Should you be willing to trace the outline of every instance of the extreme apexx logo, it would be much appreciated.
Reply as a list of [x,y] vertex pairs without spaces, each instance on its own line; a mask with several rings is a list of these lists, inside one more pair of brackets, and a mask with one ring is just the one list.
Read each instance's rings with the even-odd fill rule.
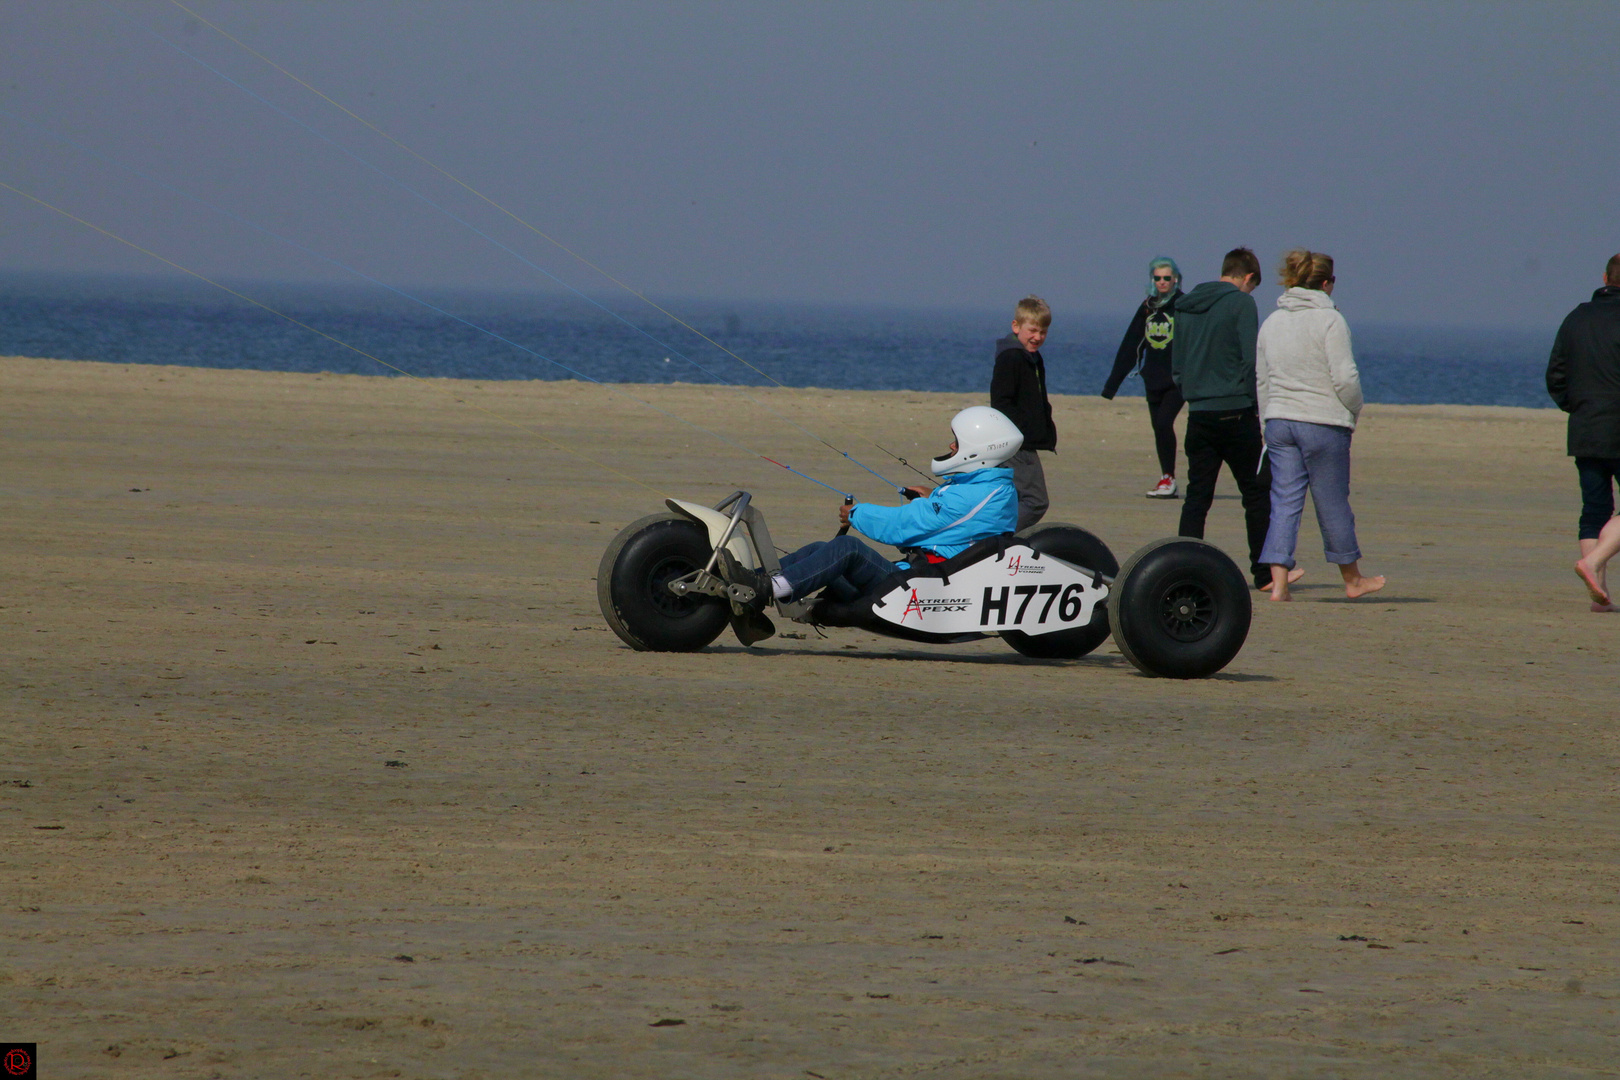
[[1021,555],[1017,555],[1008,560],[1008,567],[1007,572],[1008,576],[1014,576],[1020,574],[1044,574],[1047,566],[1037,563],[1023,564]]
[[971,598],[931,599],[919,599],[917,590],[913,588],[907,605],[902,615],[902,622],[914,613],[921,623],[925,612],[939,613],[960,612],[965,611],[971,602]]

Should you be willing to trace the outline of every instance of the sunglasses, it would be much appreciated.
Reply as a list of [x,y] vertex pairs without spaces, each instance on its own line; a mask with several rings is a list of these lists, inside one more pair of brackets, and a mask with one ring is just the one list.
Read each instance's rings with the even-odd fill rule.
[[1152,280],[1155,281],[1173,281],[1174,279],[1173,275],[1153,275]]

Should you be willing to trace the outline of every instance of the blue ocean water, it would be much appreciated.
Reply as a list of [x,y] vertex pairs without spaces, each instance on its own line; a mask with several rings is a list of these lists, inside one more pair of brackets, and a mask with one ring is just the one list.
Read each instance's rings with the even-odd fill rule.
[[[986,390],[993,342],[1007,331],[1008,315],[1000,311],[940,311],[702,302],[665,305],[747,365],[629,296],[600,301],[625,321],[580,298],[438,291],[416,294],[482,330],[397,296],[343,287],[273,286],[248,282],[239,291],[415,376],[485,379],[589,379],[606,382],[771,384],[867,390],[981,391]],[[254,305],[206,286],[139,279],[13,277],[0,278],[0,355],[286,371],[393,375],[376,362]],[[1552,333],[1365,325],[1349,312],[1365,395],[1369,401],[1551,407],[1542,380]],[[1114,318],[1060,317],[1044,349],[1052,392],[1095,395],[1105,380],[1131,311]],[[1131,379],[1121,395],[1141,394],[1141,382]]]

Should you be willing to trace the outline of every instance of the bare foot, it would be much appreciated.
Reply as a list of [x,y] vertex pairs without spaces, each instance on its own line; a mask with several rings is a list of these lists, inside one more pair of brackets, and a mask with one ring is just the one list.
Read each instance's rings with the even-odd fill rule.
[[1594,605],[1610,606],[1611,598],[1598,579],[1583,560],[1577,560],[1574,566],[1575,572],[1581,578],[1587,589]]
[[[1296,567],[1288,571],[1286,579],[1286,584],[1291,584],[1297,582],[1304,576],[1305,572],[1304,568],[1300,567]],[[1269,591],[1274,592],[1275,588],[1275,578],[1273,584],[1269,585],[1256,585],[1257,591]],[[1287,600],[1286,589],[1285,594],[1282,599]]]
[[1291,602],[1291,596],[1288,590],[1286,582],[1275,584],[1269,591],[1271,600],[1275,602]]
[[1351,581],[1347,580],[1345,584],[1346,596],[1350,599],[1355,599],[1365,595],[1375,593],[1385,587],[1386,581],[1385,576],[1361,576]]
[[1608,604],[1601,604],[1594,602],[1590,604],[1590,611],[1597,613],[1620,613],[1620,605]]

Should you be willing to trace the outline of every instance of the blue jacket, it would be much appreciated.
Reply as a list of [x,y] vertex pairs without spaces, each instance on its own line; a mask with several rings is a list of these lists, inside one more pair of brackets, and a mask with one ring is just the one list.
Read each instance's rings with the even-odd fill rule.
[[929,495],[895,507],[861,503],[851,508],[850,521],[855,529],[874,540],[902,548],[924,548],[948,559],[979,540],[1015,531],[1018,517],[1018,502],[1011,468],[1001,466],[950,476]]

